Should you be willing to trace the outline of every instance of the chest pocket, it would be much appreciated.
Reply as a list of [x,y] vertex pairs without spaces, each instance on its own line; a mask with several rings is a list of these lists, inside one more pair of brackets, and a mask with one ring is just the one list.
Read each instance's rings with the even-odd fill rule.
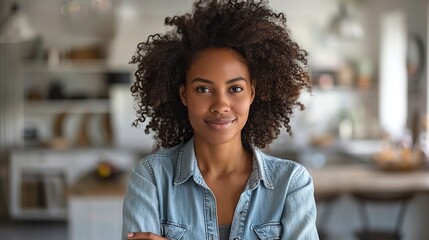
[[253,230],[254,230],[259,239],[264,240],[276,240],[281,239],[282,233],[282,225],[279,223],[265,223],[267,224],[256,225],[258,226],[253,226]]
[[186,226],[183,225],[170,222],[163,222],[165,223],[161,223],[162,229],[162,236],[170,240],[178,240],[182,239],[183,236],[187,229],[186,230]]

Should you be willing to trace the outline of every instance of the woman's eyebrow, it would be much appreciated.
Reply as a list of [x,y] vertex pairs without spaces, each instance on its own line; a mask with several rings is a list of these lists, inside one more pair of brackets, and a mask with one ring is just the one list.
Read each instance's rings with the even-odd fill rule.
[[[199,78],[200,77],[196,78],[191,81],[192,83],[197,82],[201,82],[209,84],[214,84],[214,81],[208,80],[209,79]],[[247,84],[247,80],[243,77],[236,77],[238,78],[234,78],[226,81],[226,84],[230,84],[238,81],[242,81],[242,80],[246,82]]]

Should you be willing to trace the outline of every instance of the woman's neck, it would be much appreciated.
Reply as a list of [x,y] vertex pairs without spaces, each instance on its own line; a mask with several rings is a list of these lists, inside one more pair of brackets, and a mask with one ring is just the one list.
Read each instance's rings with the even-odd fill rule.
[[226,175],[231,173],[238,172],[248,171],[252,164],[252,153],[248,151],[244,148],[242,143],[241,138],[239,138],[230,142],[221,144],[211,144],[205,141],[203,141],[196,136],[194,143],[195,152],[197,159],[199,168],[203,175],[208,174],[214,176],[219,176]]

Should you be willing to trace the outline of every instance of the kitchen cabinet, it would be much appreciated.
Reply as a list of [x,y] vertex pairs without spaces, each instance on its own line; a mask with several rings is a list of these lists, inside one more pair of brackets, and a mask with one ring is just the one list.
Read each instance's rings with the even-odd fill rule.
[[133,152],[125,150],[111,149],[47,150],[39,149],[17,149],[12,152],[10,159],[10,188],[9,199],[10,205],[9,209],[11,217],[15,219],[54,220],[63,220],[67,219],[69,202],[68,188],[84,175],[91,175],[100,161],[107,161],[123,172],[128,172],[134,164],[137,158]]
[[91,240],[96,240],[100,239],[107,240],[112,240],[121,239],[122,219],[122,204],[125,193],[128,174],[122,174],[116,178],[105,180],[100,180],[90,176],[85,176],[81,178],[69,188],[69,206],[70,213],[68,217],[69,240],[78,240],[82,239]]
[[110,118],[111,112],[109,90],[112,84],[127,84],[131,78],[128,69],[117,69],[107,66],[103,60],[65,60],[53,65],[25,63],[20,71],[19,82],[20,109],[20,116],[17,120],[21,137],[19,148],[13,149],[10,155],[9,208],[10,216],[14,219],[53,220],[66,220],[69,213],[69,198],[67,188],[83,175],[92,173],[100,161],[107,161],[127,172],[136,160],[135,152],[131,150],[117,149],[113,141],[114,136]]
[[118,196],[116,197],[105,197],[101,196],[99,197],[74,197],[70,199],[70,213],[68,219],[68,228],[69,240],[79,240],[83,239],[90,240],[96,240],[100,239],[107,240],[116,240],[121,239],[122,219],[122,207],[123,197]]

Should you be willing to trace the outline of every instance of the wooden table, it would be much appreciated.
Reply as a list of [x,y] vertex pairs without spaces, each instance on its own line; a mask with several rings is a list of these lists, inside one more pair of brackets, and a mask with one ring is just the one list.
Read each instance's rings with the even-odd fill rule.
[[411,191],[418,192],[429,192],[429,169],[424,169],[405,172],[395,172],[383,171],[370,164],[341,164],[337,165],[328,165],[319,169],[308,169],[313,179],[316,194],[339,193],[349,193],[365,191],[370,192],[390,193],[399,192],[407,192]]
[[[399,225],[399,229],[402,231],[404,240],[424,239],[429,239],[429,233],[423,223],[429,220],[427,214],[429,210],[428,200],[429,192],[429,168],[405,172],[395,172],[383,171],[368,163],[345,163],[336,165],[328,165],[318,169],[307,168],[312,176],[315,189],[315,197],[318,203],[322,203],[322,208],[318,210],[318,218],[321,218],[319,229],[322,232],[328,228],[331,234],[342,236],[337,239],[354,239],[354,232],[360,230],[363,224],[373,225],[374,219],[368,221],[368,214],[362,220],[363,212],[362,205],[357,203],[362,201],[375,201],[379,204],[369,206],[369,210],[374,210],[380,207],[385,211],[377,211],[376,220],[377,224],[384,223],[384,226],[393,228]],[[410,212],[404,210],[401,215],[397,204],[391,209],[392,205],[388,202],[397,201],[401,202],[408,198]],[[386,212],[387,208],[392,210]]]

